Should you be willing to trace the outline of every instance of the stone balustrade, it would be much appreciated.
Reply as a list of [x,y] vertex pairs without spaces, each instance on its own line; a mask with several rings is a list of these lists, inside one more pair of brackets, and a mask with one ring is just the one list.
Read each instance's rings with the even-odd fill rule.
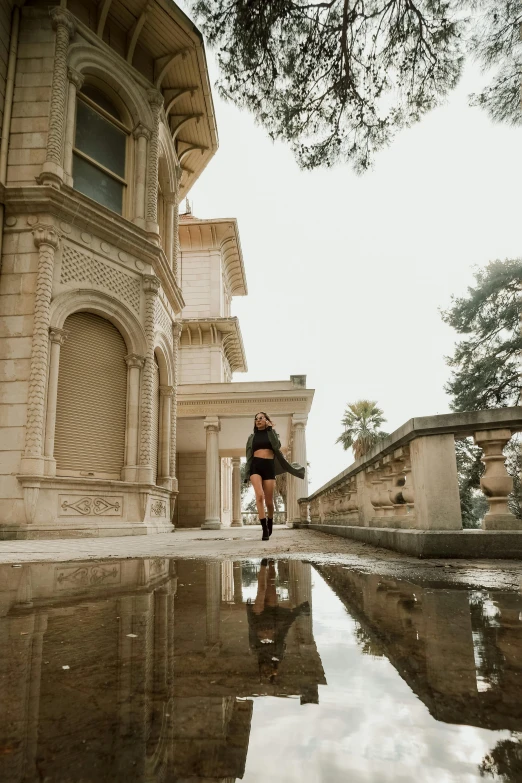
[[[300,519],[298,526],[308,526],[348,535],[348,528],[369,528],[417,531],[462,531],[462,525],[455,448],[455,440],[471,437],[483,451],[484,474],[481,479],[481,488],[488,501],[489,509],[482,523],[483,531],[522,531],[522,522],[511,513],[508,506],[508,497],[513,488],[513,482],[506,469],[503,450],[514,434],[522,430],[522,407],[515,407],[472,412],[441,415],[411,419],[368,453],[308,497],[299,499]],[[356,538],[373,541],[378,539],[355,534]],[[383,535],[382,542],[386,547],[391,538]]]

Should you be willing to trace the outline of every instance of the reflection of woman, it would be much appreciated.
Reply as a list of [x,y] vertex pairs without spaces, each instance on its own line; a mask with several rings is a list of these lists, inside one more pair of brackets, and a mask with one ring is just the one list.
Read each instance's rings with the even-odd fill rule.
[[276,578],[274,561],[263,559],[258,575],[258,589],[255,602],[247,601],[247,614],[249,626],[249,641],[251,649],[257,654],[259,667],[260,677],[269,679],[273,683],[277,677],[278,667],[284,655],[286,636],[295,619],[301,615],[308,615],[310,611],[309,603],[305,602],[293,609],[279,606],[275,583]]
[[273,498],[275,486],[275,477],[281,473],[288,472],[297,477],[303,479],[305,475],[305,468],[295,463],[289,464],[281,453],[281,443],[269,417],[265,412],[259,412],[255,417],[254,432],[249,438],[246,445],[246,481],[250,478],[251,483],[254,488],[258,513],[263,532],[262,540],[268,540],[272,532],[274,505]]

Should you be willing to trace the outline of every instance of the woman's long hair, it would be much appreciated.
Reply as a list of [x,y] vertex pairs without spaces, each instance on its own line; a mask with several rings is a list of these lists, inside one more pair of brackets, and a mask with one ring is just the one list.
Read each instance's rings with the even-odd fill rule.
[[269,417],[268,414],[262,411],[260,411],[256,413],[254,419],[254,427],[253,429],[254,433],[258,431],[256,425],[256,419],[259,414],[261,414],[265,416],[265,420],[266,419],[271,421],[270,415]]

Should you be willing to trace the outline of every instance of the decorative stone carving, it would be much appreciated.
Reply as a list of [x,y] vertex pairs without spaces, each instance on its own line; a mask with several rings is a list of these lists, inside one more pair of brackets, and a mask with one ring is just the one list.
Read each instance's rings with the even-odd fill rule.
[[[38,224],[33,231],[34,241],[39,251],[38,269],[35,298],[35,307],[27,411],[27,421],[24,458],[39,458],[43,452],[45,400],[48,364],[50,305],[52,293],[54,260],[55,252],[59,244],[59,235],[53,226]],[[41,466],[31,465],[22,463],[22,472],[31,472],[36,468],[37,472],[41,472]]]
[[135,313],[139,315],[140,307],[140,279],[136,276],[132,276],[123,272],[100,260],[81,252],[66,244],[63,250],[60,281],[65,284],[71,282],[81,282],[107,289],[121,300],[130,306]]
[[49,124],[46,157],[41,176],[39,180],[41,184],[49,184],[55,187],[60,187],[64,177],[63,166],[64,138],[66,123],[66,105],[68,85],[67,57],[70,40],[75,32],[75,23],[74,16],[64,8],[58,6],[51,8],[50,12],[53,28],[56,32],[55,51],[49,118]]
[[166,502],[162,500],[156,500],[151,502],[150,509],[151,516],[158,517],[166,517],[167,511]]
[[475,433],[474,438],[476,444],[482,448],[484,453],[482,459],[486,469],[480,480],[481,488],[489,503],[489,510],[483,521],[483,528],[492,530],[511,529],[522,529],[522,522],[515,517],[510,511],[507,503],[508,495],[513,491],[513,480],[506,471],[503,449],[512,437],[512,432],[506,428],[496,430],[489,430]]
[[148,99],[151,106],[153,117],[153,126],[149,146],[147,180],[147,195],[146,214],[147,222],[157,224],[157,204],[158,182],[159,148],[159,125],[160,111],[164,104],[164,99],[162,93],[156,90],[148,90]]
[[90,496],[84,495],[59,495],[60,516],[122,516],[123,500],[122,496],[116,497]]
[[156,299],[160,286],[160,280],[153,275],[143,275],[143,285],[145,293],[145,330],[147,342],[147,354],[142,376],[141,417],[140,460],[140,465],[147,468],[150,473],[149,479],[152,483],[152,401],[154,370],[154,343]]
[[69,67],[67,73],[69,81],[75,86],[76,90],[81,90],[84,82],[84,75],[80,72],[73,68]]
[[121,567],[119,563],[108,565],[58,566],[55,569],[55,585],[57,589],[62,590],[74,588],[92,587],[103,586],[107,584],[119,584],[121,579]]

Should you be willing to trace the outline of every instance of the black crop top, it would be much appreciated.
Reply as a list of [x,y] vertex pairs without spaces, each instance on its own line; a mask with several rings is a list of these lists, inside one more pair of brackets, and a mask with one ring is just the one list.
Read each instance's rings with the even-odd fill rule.
[[252,453],[256,453],[254,452],[261,449],[269,449],[273,450],[272,446],[269,439],[267,429],[263,430],[257,430],[254,435],[252,446]]

